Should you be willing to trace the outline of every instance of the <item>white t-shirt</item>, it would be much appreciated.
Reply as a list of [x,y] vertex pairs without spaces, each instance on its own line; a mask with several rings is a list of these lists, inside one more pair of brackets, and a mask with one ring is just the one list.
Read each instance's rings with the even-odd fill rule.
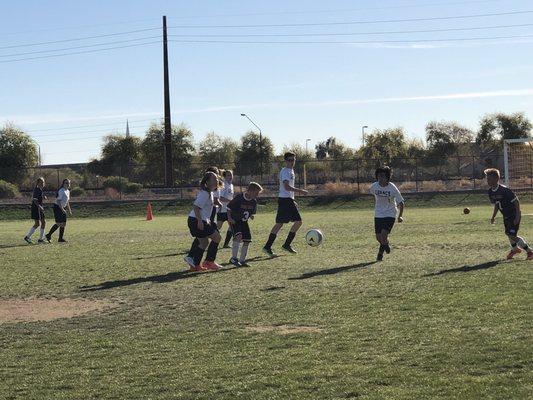
[[[224,180],[224,185],[222,189],[219,192],[219,199],[223,197],[231,201],[233,199],[234,195],[234,187],[232,183],[225,181]],[[226,213],[227,211],[227,204],[229,203],[225,203],[221,201],[222,205],[220,212],[222,213]]]
[[56,200],[56,204],[62,208],[63,209],[66,207],[70,199],[70,190],[64,188],[60,188],[57,195]]
[[294,170],[290,168],[285,167],[281,169],[279,176],[280,185],[279,190],[279,198],[290,198],[294,199],[295,195],[293,191],[287,191],[284,185],[284,181],[288,181],[289,185],[294,188],[295,182],[295,175]]
[[385,218],[389,217],[396,218],[397,212],[397,204],[404,202],[404,199],[396,186],[392,183],[390,183],[384,187],[380,186],[378,182],[374,182],[371,186],[369,192],[375,196],[376,203],[375,204],[375,218]]
[[[203,221],[208,222],[210,221],[214,201],[213,192],[208,191],[201,189],[198,193],[196,199],[193,204],[201,209],[201,217]],[[196,218],[196,216],[193,209],[188,216]]]

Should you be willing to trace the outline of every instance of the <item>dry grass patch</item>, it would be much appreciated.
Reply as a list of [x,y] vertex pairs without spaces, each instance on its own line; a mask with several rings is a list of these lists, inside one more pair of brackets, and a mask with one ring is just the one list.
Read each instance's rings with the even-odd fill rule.
[[244,329],[250,333],[268,333],[273,332],[281,335],[285,335],[303,333],[320,333],[324,331],[324,329],[318,327],[310,326],[301,326],[297,325],[293,326],[289,325],[265,325],[261,326],[248,326]]

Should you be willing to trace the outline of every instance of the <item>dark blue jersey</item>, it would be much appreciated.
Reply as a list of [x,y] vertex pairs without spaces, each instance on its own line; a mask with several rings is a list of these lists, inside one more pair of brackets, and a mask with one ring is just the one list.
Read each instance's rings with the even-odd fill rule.
[[497,205],[502,214],[505,219],[510,218],[514,218],[516,215],[515,202],[519,200],[512,190],[503,185],[499,185],[495,191],[491,187],[488,192],[491,203]]
[[32,205],[34,202],[33,198],[34,199],[36,199],[38,205],[42,205],[43,203],[43,189],[37,186],[34,188],[32,200]]
[[236,221],[247,221],[250,217],[256,213],[257,209],[257,199],[247,199],[244,194],[239,194],[232,199],[228,204],[228,209],[231,210],[232,219]]

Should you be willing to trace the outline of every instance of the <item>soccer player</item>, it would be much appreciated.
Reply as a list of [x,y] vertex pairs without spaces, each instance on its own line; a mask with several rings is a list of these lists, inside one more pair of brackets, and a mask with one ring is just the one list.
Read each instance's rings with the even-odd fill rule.
[[43,193],[45,182],[44,178],[41,177],[37,179],[34,189],[32,197],[31,210],[31,219],[34,220],[34,225],[30,229],[24,238],[24,239],[28,244],[32,244],[31,237],[40,225],[40,236],[37,243],[44,243],[44,235],[46,223],[43,204],[43,200],[46,198]]
[[304,194],[308,194],[307,190],[295,188],[295,178],[294,167],[296,160],[295,154],[291,152],[284,153],[285,167],[281,169],[279,176],[280,183],[278,201],[278,208],[276,218],[276,222],[271,231],[267,243],[263,246],[263,251],[271,257],[276,256],[271,247],[276,239],[278,233],[285,223],[294,222],[282,247],[286,251],[293,253],[298,253],[290,246],[295,237],[296,233],[302,225],[302,219],[299,213],[297,205],[294,199],[295,193]]
[[[198,240],[198,246],[193,247],[193,259],[194,267],[191,266],[190,271],[201,271],[210,270],[214,271],[219,270],[221,266],[215,262],[221,237],[214,222],[210,220],[214,203],[214,198],[213,193],[218,187],[218,176],[212,172],[206,172],[200,183],[200,190],[193,204],[193,209],[190,213],[188,219],[188,225],[191,235]],[[207,248],[207,253],[205,263],[201,263],[204,252]]]
[[58,243],[65,243],[68,241],[64,239],[64,234],[67,221],[67,208],[70,215],[72,215],[72,211],[70,205],[70,179],[64,179],[59,189],[57,190],[55,204],[54,202],[53,208],[55,220],[55,224],[51,228],[49,232],[46,236],[47,241],[50,242],[53,234],[59,228],[59,234]]
[[[228,210],[227,206],[229,202],[233,199],[234,195],[234,187],[232,183],[233,177],[233,172],[230,170],[224,170],[222,174],[224,179],[223,186],[219,193],[219,200],[221,204],[221,207],[217,215],[217,229],[220,231],[225,221],[228,221]],[[229,225],[227,230],[223,248],[229,248],[229,243],[232,236],[231,225],[227,224]]]
[[380,245],[377,257],[377,261],[382,261],[384,252],[390,254],[391,250],[388,237],[391,232],[397,218],[399,223],[403,222],[404,200],[398,188],[390,181],[392,172],[390,167],[384,166],[376,169],[375,176],[377,181],[372,184],[369,191],[375,196],[375,217],[374,221],[376,238]]
[[[259,183],[251,182],[248,186],[246,192],[239,194],[232,199],[227,206],[227,218],[228,222],[231,226],[234,233],[234,237],[232,247],[232,256],[229,262],[237,267],[244,266],[249,266],[246,261],[247,254],[252,238],[248,220],[253,219],[257,209],[257,198],[263,189]],[[240,258],[238,258],[238,254],[241,243],[242,243]]]
[[522,237],[518,236],[518,232],[521,220],[521,212],[519,200],[512,190],[499,183],[500,177],[499,169],[491,168],[484,171],[489,189],[488,193],[491,203],[494,204],[494,208],[491,220],[491,224],[495,224],[495,218],[499,210],[503,216],[505,231],[511,245],[511,249],[506,258],[510,260],[523,249],[527,254],[527,260],[533,260],[533,251]]

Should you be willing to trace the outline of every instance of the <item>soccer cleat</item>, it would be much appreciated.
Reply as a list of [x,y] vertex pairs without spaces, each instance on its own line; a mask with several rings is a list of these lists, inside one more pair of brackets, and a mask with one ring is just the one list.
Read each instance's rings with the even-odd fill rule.
[[378,252],[377,259],[376,257],[377,261],[382,261],[383,259],[383,252],[379,251],[381,252]]
[[58,239],[58,242],[61,243],[68,243],[68,241],[64,239]]
[[521,253],[521,249],[517,247],[512,249],[511,250],[507,256],[507,260],[512,260],[515,255]]
[[249,265],[245,260],[244,262],[240,262],[241,267],[251,267],[250,263]]
[[184,260],[189,266],[191,271],[192,270],[196,267],[196,266],[192,257],[188,256],[185,256],[184,259]]
[[272,258],[276,256],[277,255],[273,252],[271,248],[268,248],[264,247],[263,250],[263,252]]
[[528,251],[527,254],[527,256],[526,260],[533,260],[533,251]]
[[43,239],[38,239],[38,243],[41,244],[45,243],[46,241]]
[[390,246],[391,245],[387,244],[383,246],[384,251],[388,254],[390,254],[391,250]]
[[30,238],[29,238],[26,236],[25,235],[24,240],[29,244],[33,244],[33,243]]
[[202,267],[204,266],[199,265],[197,266],[192,266],[189,268],[189,272],[202,272],[206,271],[206,269]]
[[237,267],[241,267],[242,265],[237,258],[231,258],[229,262],[231,264]]
[[283,244],[282,249],[288,252],[293,254],[297,254],[297,251],[293,249],[290,245],[284,245]]
[[212,271],[216,271],[220,270],[221,266],[215,262],[213,261],[204,261],[203,265],[201,266],[206,270]]
[[50,242],[51,244],[51,235],[47,234],[46,233],[45,238],[49,244]]

